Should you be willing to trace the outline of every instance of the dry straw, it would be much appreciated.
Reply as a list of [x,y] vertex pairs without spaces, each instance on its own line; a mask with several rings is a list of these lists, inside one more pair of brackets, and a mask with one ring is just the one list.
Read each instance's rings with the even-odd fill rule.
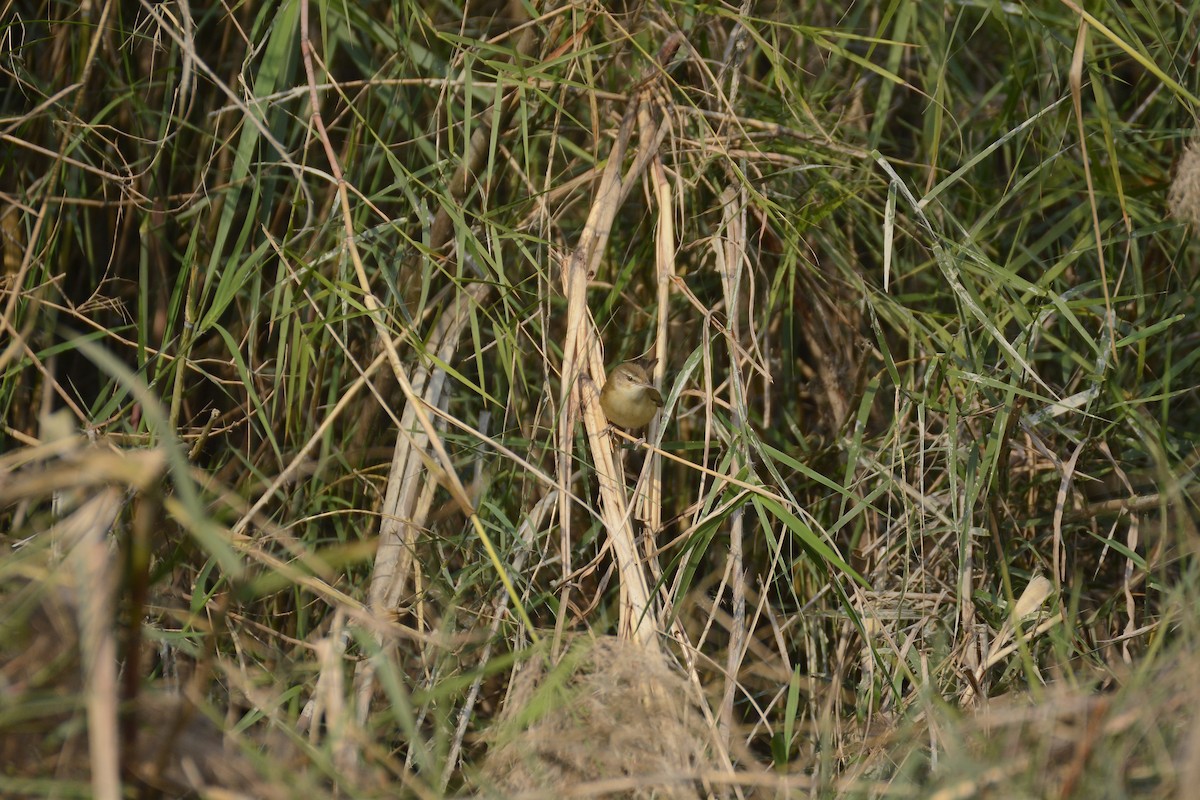
[[699,708],[688,699],[692,696],[685,679],[671,670],[660,654],[633,640],[605,636],[593,642],[581,636],[556,667],[547,668],[543,658],[531,658],[515,677],[500,723],[489,735],[493,742],[480,782],[484,797],[497,791],[502,797],[554,786],[561,796],[587,791],[587,785],[617,777],[625,778],[629,798],[684,798],[704,796],[704,788],[694,779],[706,765],[707,726]]

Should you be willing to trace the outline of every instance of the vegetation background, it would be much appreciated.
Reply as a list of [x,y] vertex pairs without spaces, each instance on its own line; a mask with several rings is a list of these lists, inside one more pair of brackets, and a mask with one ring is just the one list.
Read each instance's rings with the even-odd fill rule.
[[[32,2],[0,1],[0,406],[0,793],[9,796],[437,797],[456,794],[894,797],[1187,797],[1200,780],[1196,486],[1200,148],[1196,144],[1200,5],[1171,2],[626,2]],[[668,405],[641,443],[599,428],[593,395],[605,365],[647,356]]]

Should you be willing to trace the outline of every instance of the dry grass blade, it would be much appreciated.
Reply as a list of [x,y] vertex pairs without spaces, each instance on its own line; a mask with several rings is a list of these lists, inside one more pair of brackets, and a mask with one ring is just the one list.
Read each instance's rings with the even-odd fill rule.
[[626,490],[613,456],[612,440],[608,432],[608,424],[599,405],[598,392],[591,379],[580,378],[579,398],[584,425],[587,430],[600,490],[602,513],[620,578],[619,635],[638,642],[655,654],[659,653],[658,634],[655,628],[648,582],[637,548],[631,524],[631,515],[626,500]]
[[413,371],[412,384],[419,401],[406,406],[402,414],[381,510],[380,541],[373,569],[369,600],[371,607],[381,614],[395,608],[409,591],[419,532],[424,529],[432,498],[432,489],[440,485],[439,473],[426,455],[430,440],[417,426],[418,405],[444,409],[448,399],[447,375],[439,365],[450,363],[461,346],[461,338],[473,308],[481,303],[490,290],[486,285],[474,284],[466,288],[450,303],[429,339],[429,360]]
[[[613,146],[585,227],[575,250],[562,268],[562,283],[567,302],[566,337],[563,351],[561,413],[558,431],[558,475],[561,487],[569,484],[576,414],[580,414],[586,426],[601,484],[602,504],[610,539],[616,549],[621,577],[621,632],[651,644],[656,636],[645,616],[649,594],[639,564],[626,512],[625,487],[618,481],[610,440],[601,434],[607,426],[592,377],[605,375],[598,334],[586,304],[587,280],[601,257],[618,209],[622,185],[620,170],[631,135],[637,104],[635,100],[628,109]],[[564,491],[560,501],[560,513],[565,539],[569,539],[569,497]],[[639,586],[628,586],[626,580],[634,580]]]

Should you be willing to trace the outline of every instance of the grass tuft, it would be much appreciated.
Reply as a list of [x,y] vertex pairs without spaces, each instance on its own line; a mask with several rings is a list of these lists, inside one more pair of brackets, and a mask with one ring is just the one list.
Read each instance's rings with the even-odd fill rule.
[[[1180,797],[1198,782],[1192,687],[1197,641],[1196,486],[1200,148],[1196,145],[1198,9],[1171,2],[1019,3],[495,3],[67,4],[26,0],[0,10],[0,546],[0,795],[11,796],[449,797],[463,794],[904,797]],[[665,407],[647,431],[610,430],[596,399],[611,365],[631,358],[648,362]]]

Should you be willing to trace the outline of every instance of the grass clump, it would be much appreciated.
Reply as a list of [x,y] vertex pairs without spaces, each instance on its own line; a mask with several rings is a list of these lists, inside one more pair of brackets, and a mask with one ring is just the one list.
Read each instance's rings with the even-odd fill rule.
[[[0,654],[0,794],[26,796],[220,793],[363,797],[518,792],[722,795],[1184,797],[1197,738],[1187,714],[1195,639],[1196,253],[1196,13],[1175,4],[933,4],[427,3],[314,4],[301,0],[270,6],[11,3],[0,13],[1,246],[0,461]],[[634,446],[606,426],[596,398],[608,366],[647,358],[665,409]]]

